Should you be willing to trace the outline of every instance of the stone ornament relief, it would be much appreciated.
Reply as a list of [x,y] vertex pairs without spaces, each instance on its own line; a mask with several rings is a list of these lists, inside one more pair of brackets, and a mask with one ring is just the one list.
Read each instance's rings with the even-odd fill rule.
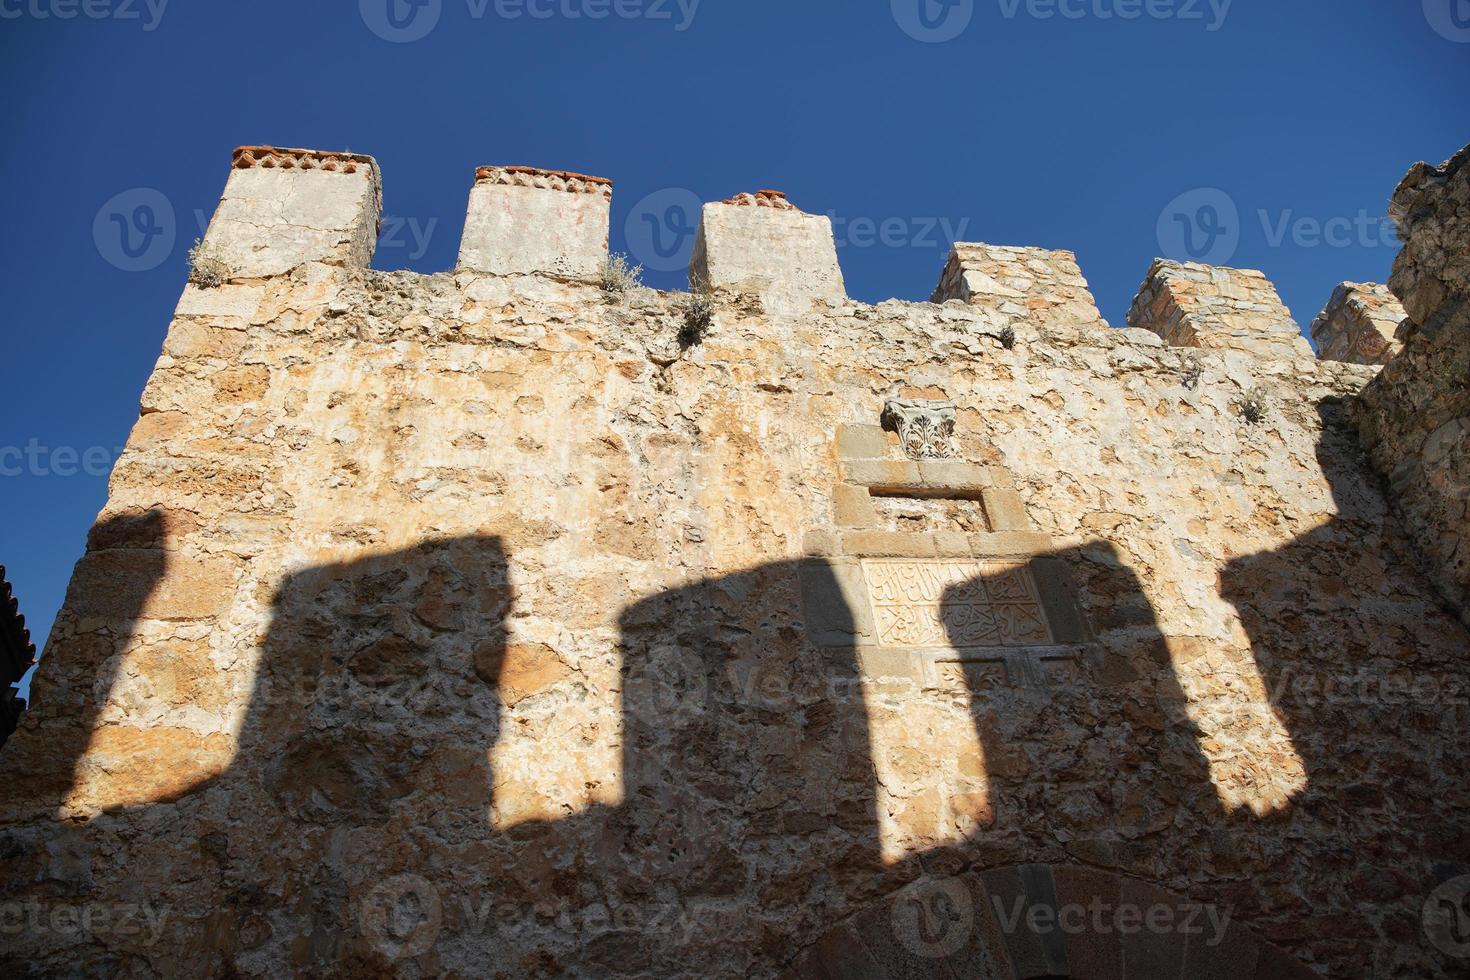
[[976,648],[1049,645],[1053,642],[1033,579],[1024,564],[962,560],[864,560],[862,564],[880,646]]
[[882,426],[897,432],[905,452],[911,459],[949,459],[957,456],[954,433],[957,410],[953,402],[903,399],[890,399],[885,405],[882,417]]

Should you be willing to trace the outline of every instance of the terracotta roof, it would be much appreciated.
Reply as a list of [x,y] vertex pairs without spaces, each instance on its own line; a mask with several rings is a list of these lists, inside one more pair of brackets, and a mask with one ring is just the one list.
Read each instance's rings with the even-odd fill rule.
[[785,192],[763,189],[753,193],[744,193],[722,202],[727,205],[744,206],[767,207],[779,210],[794,211],[799,210],[787,200]]
[[349,153],[265,146],[241,146],[233,151],[233,169],[248,169],[252,168],[318,170],[351,174],[363,168],[376,176],[378,168],[375,160],[370,156]]
[[612,183],[609,179],[572,172],[552,170],[521,166],[484,166],[476,170],[476,183],[488,183],[496,185],[532,187],[574,193],[600,194],[607,199],[611,199]]

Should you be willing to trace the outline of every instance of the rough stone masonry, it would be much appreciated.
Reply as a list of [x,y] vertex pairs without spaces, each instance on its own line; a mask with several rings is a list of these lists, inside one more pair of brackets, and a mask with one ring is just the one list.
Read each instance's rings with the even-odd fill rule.
[[[256,147],[240,150],[201,254],[227,268],[221,286],[187,285],[34,684],[34,705],[0,758],[8,778],[0,807],[0,958],[11,975],[607,977],[1448,977],[1462,974],[1449,934],[1423,928],[1430,895],[1470,869],[1466,625],[1451,611],[1465,517],[1451,507],[1464,447],[1440,431],[1463,414],[1463,354],[1464,168],[1416,168],[1399,197],[1413,213],[1396,287],[1420,332],[1387,369],[1314,359],[1261,274],[1157,265],[1135,308],[1142,330],[1104,324],[1071,253],[958,244],[932,303],[849,301],[827,221],[766,190],[707,207],[692,276],[709,295],[599,289],[612,186],[598,177],[502,166],[477,172],[458,270],[433,276],[369,269],[381,194],[377,164],[363,156]],[[1381,467],[1410,474],[1383,484],[1359,444],[1357,418]]]

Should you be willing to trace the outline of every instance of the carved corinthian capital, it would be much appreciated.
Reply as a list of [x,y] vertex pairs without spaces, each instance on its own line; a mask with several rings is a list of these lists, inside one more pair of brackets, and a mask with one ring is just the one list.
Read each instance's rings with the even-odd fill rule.
[[902,399],[890,399],[885,405],[882,420],[883,426],[897,432],[906,455],[914,459],[953,458],[957,452],[954,440],[954,432],[957,410],[952,402]]

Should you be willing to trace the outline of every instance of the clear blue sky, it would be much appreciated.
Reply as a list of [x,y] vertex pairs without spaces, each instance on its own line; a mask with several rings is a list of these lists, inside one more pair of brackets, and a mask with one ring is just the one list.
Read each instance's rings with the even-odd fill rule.
[[[1118,325],[1153,256],[1189,246],[1221,263],[1265,269],[1305,326],[1341,279],[1384,281],[1396,249],[1378,224],[1393,186],[1415,160],[1443,161],[1470,138],[1470,0],[411,0],[250,0],[0,0],[0,75],[7,102],[0,158],[5,379],[0,391],[0,554],[34,628],[44,637],[106,489],[104,457],[124,443],[186,273],[185,254],[220,195],[234,145],[264,143],[373,153],[383,167],[389,225],[377,266],[433,272],[452,267],[474,166],[524,163],[614,178],[613,247],[666,270],[687,253],[688,202],[766,187],[784,189],[804,210],[836,214],[849,293],[860,300],[927,299],[942,265],[949,238],[1074,249],[1108,320]],[[655,271],[651,285],[680,287],[679,272]]]

